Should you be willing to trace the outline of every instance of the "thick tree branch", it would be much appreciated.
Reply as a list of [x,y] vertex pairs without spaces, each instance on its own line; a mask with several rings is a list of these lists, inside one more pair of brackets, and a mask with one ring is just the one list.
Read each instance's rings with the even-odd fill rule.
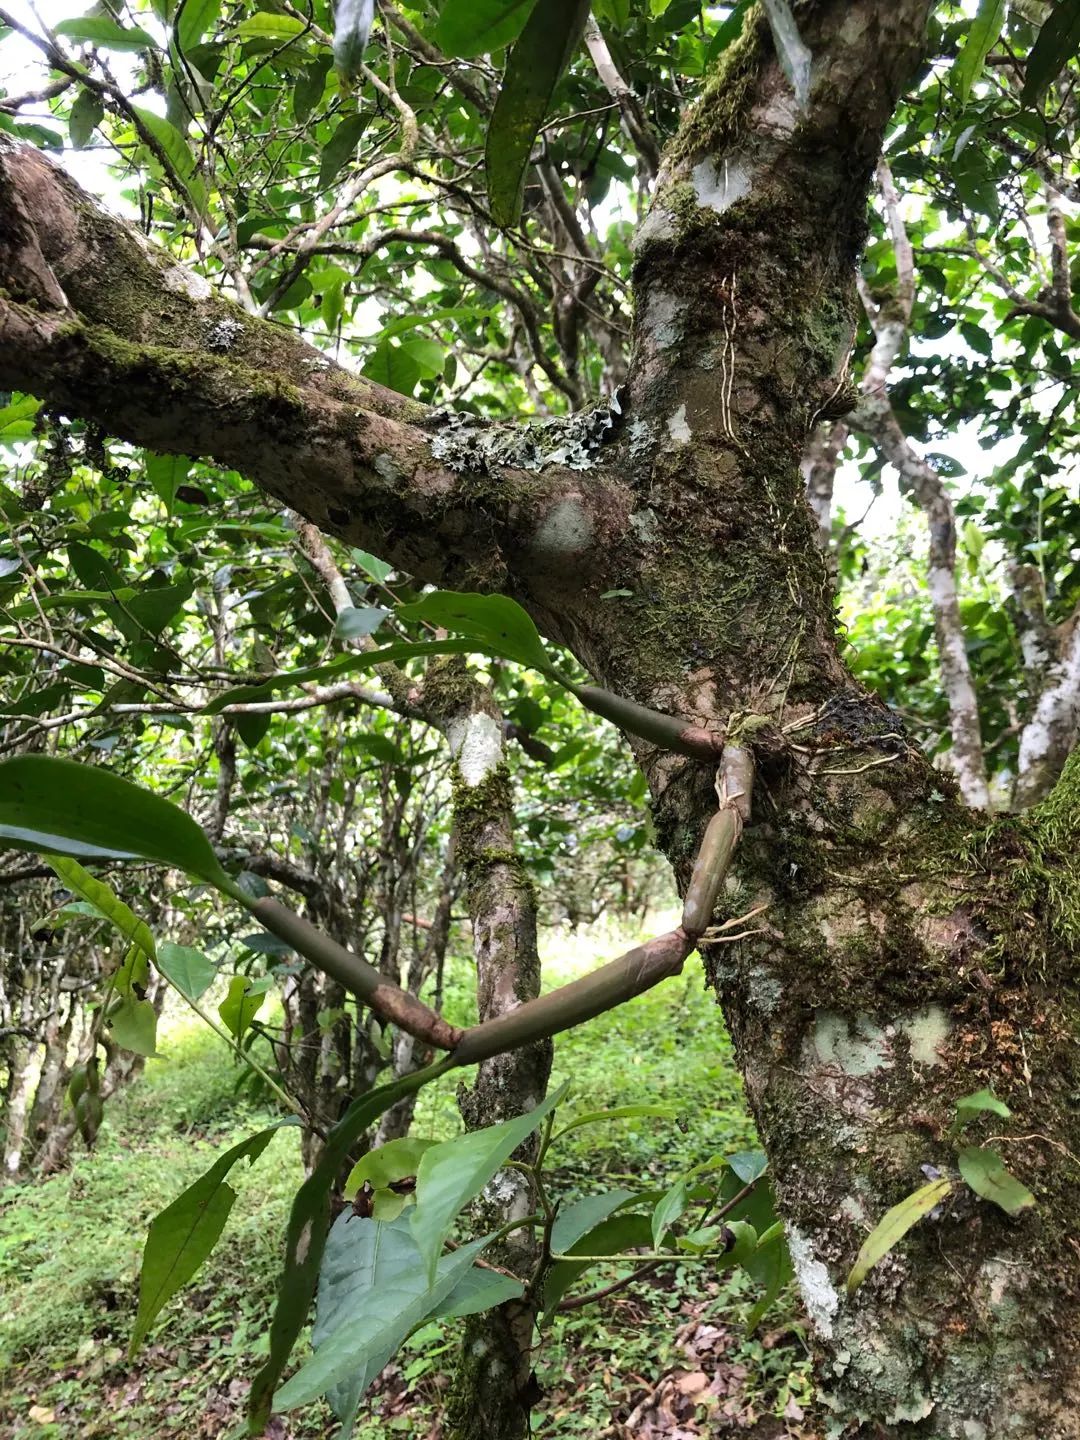
[[[541,594],[553,569],[563,593],[624,529],[631,502],[622,485],[595,470],[581,474],[524,454],[533,469],[515,468],[512,436],[506,463],[455,456],[445,423],[418,404],[350,374],[282,328],[253,318],[143,239],[134,228],[114,219],[33,148],[4,141],[0,150],[0,261],[0,385],[28,390],[66,413],[93,418],[122,438],[155,450],[201,456],[241,471],[319,526],[384,556],[412,574],[463,585],[507,583],[509,571],[523,587],[534,577]],[[577,522],[568,547],[566,525],[544,526],[570,506]]]

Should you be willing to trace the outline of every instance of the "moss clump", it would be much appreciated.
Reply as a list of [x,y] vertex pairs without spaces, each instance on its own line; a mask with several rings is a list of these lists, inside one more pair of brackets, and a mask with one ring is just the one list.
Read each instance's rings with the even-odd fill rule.
[[740,35],[723,53],[714,71],[708,78],[698,99],[686,116],[665,157],[671,165],[689,162],[703,154],[715,154],[735,143],[747,117],[754,86],[770,47],[768,22],[758,5],[754,5],[746,14]]

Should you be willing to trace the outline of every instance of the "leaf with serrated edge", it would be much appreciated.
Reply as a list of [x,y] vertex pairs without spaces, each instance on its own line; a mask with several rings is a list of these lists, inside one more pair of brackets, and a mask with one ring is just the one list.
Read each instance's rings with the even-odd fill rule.
[[429,1279],[433,1279],[441,1250],[455,1217],[480,1191],[516,1149],[560,1102],[568,1089],[568,1082],[526,1114],[455,1138],[428,1149],[423,1156],[417,1173],[416,1206],[411,1215],[411,1228],[418,1245]]
[[191,1279],[212,1250],[223,1229],[236,1194],[225,1182],[230,1169],[245,1155],[254,1163],[279,1128],[296,1122],[290,1119],[269,1127],[244,1140],[219,1157],[212,1167],[152,1220],[143,1251],[138,1312],[129,1348],[129,1357],[134,1355],[159,1312],[171,1297]]
[[149,928],[115,893],[107,883],[90,874],[83,866],[70,857],[46,855],[47,862],[69,890],[79,895],[112,924],[127,941],[136,945],[151,959],[156,959],[155,940]]
[[249,1434],[260,1435],[266,1427],[277,1382],[304,1324],[315,1291],[327,1235],[330,1207],[330,1191],[351,1148],[362,1133],[397,1101],[443,1073],[452,1062],[445,1060],[357,1098],[331,1131],[318,1164],[294,1197],[286,1234],[286,1258],[271,1328],[269,1356],[253,1383],[249,1400]]

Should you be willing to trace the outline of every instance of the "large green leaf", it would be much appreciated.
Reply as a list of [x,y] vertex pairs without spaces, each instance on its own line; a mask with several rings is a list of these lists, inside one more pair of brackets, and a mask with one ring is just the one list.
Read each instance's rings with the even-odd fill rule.
[[490,209],[498,225],[515,225],[520,216],[526,174],[536,136],[549,111],[554,91],[576,48],[589,12],[589,0],[538,0],[510,55],[503,83],[490,118],[485,145],[485,161]]
[[206,956],[196,949],[171,943],[164,943],[159,947],[156,961],[158,969],[188,999],[197,1000],[210,986],[217,974],[216,968]]
[[443,628],[474,642],[474,649],[513,660],[547,674],[551,673],[551,662],[536,626],[526,611],[509,597],[465,592],[434,591],[425,595],[417,602],[399,607],[398,614],[404,619],[425,622]]
[[[742,1266],[751,1277],[765,1288],[747,1316],[746,1325],[748,1331],[752,1332],[772,1305],[783,1287],[793,1276],[793,1268],[782,1225],[777,1224],[761,1235],[753,1253],[741,1259]],[[733,1222],[730,1228],[734,1229],[741,1222]]]
[[638,1199],[637,1192],[619,1189],[585,1197],[560,1211],[552,1228],[550,1239],[550,1249],[557,1254],[565,1253],[585,1235],[616,1211]]
[[977,13],[955,63],[953,72],[960,101],[966,105],[974,84],[982,73],[987,56],[999,37],[1006,17],[1006,0],[979,0]]
[[689,1203],[689,1196],[685,1179],[679,1178],[668,1190],[655,1205],[651,1220],[653,1249],[659,1249],[669,1229],[685,1211]]
[[[633,1212],[613,1214],[585,1233],[564,1253],[569,1256],[604,1257],[651,1246],[652,1240],[651,1216]],[[567,1289],[577,1281],[583,1273],[597,1263],[596,1258],[574,1259],[556,1260],[551,1267],[544,1281],[543,1302],[544,1316],[548,1317],[554,1312]]]
[[1027,62],[1022,98],[1026,104],[1037,100],[1055,79],[1065,66],[1080,50],[1080,0],[1058,0],[1042,25]]
[[445,56],[465,58],[491,52],[513,42],[521,32],[537,0],[444,0],[433,35],[435,41]]
[[940,1178],[926,1183],[887,1211],[864,1242],[847,1279],[847,1291],[851,1295],[862,1282],[869,1270],[881,1260],[915,1224],[944,1200],[953,1189],[953,1181],[947,1178]]
[[159,48],[152,36],[143,29],[133,26],[125,27],[106,16],[87,16],[61,21],[55,26],[56,33],[75,40],[85,41],[117,51],[132,51]]
[[313,1357],[275,1395],[275,1409],[288,1410],[327,1393],[338,1417],[348,1426],[363,1392],[391,1358],[411,1329],[428,1318],[461,1282],[487,1241],[482,1239],[441,1258],[430,1284],[405,1216],[388,1223],[356,1217],[347,1212],[337,1219],[329,1235],[319,1278],[317,1318],[312,1333]]
[[246,1155],[253,1164],[281,1126],[296,1123],[290,1118],[259,1132],[231,1148],[206,1172],[152,1221],[144,1248],[140,1277],[139,1305],[128,1354],[133,1356],[163,1305],[192,1278],[219,1239],[235,1199],[235,1191],[225,1182],[231,1168]]
[[344,1197],[351,1200],[366,1182],[375,1190],[384,1189],[403,1178],[416,1175],[424,1153],[438,1142],[417,1136],[410,1135],[386,1143],[373,1149],[360,1159],[350,1172],[344,1188]]
[[233,887],[216,858],[209,840],[196,822],[172,803],[98,767],[41,755],[22,755],[0,762],[0,838],[13,848],[85,858],[151,860],[178,868],[229,892]]
[[108,1013],[107,1022],[112,1039],[122,1048],[146,1057],[157,1055],[156,1046],[157,1014],[151,1001],[126,994]]
[[249,1433],[257,1437],[266,1428],[277,1383],[306,1319],[315,1292],[327,1236],[330,1212],[330,1193],[350,1149],[366,1129],[399,1099],[413,1093],[451,1067],[450,1057],[356,1099],[330,1132],[320,1160],[294,1198],[286,1233],[286,1257],[271,1328],[268,1359],[253,1381],[249,1402]]
[[223,1023],[238,1040],[249,1027],[265,999],[265,991],[254,990],[250,977],[243,975],[235,975],[230,980],[227,995],[219,1007],[218,1012]]
[[957,1122],[958,1127],[976,1114],[990,1112],[1002,1118],[1010,1118],[1011,1112],[1007,1105],[985,1088],[961,1098],[956,1104]]
[[302,19],[284,14],[277,14],[265,11],[258,11],[243,20],[236,28],[236,35],[246,39],[266,39],[274,41],[291,40],[303,33],[308,27]]
[[176,40],[181,50],[187,51],[200,41],[215,25],[221,10],[222,0],[184,0],[184,5],[180,8],[175,28]]
[[996,1204],[1013,1217],[1036,1203],[1034,1195],[1008,1171],[999,1154],[990,1148],[967,1147],[958,1152],[958,1166],[962,1178],[976,1194]]
[[645,1118],[662,1118],[673,1119],[678,1113],[674,1106],[642,1103],[615,1107],[604,1110],[587,1112],[572,1119],[553,1136],[553,1143],[559,1140],[575,1129],[594,1124],[618,1119]]
[[516,1149],[560,1102],[569,1086],[567,1082],[527,1114],[459,1136],[428,1149],[423,1156],[417,1173],[416,1206],[410,1217],[412,1232],[417,1242],[429,1280],[433,1281],[444,1242],[458,1213],[476,1196]]
[[156,950],[154,938],[149,928],[115,893],[108,884],[94,877],[74,859],[50,854],[46,859],[67,888],[92,905],[94,909],[112,924],[128,942],[137,945],[150,959],[156,959]]

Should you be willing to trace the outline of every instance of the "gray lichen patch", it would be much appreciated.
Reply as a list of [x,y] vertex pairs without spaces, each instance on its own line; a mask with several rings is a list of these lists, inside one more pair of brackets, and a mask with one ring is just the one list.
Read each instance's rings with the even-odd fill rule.
[[839,1295],[831,1281],[828,1270],[822,1261],[815,1257],[811,1241],[794,1226],[790,1224],[787,1228],[787,1239],[796,1279],[809,1317],[817,1333],[823,1338],[829,1339],[833,1332],[834,1318],[839,1308]]
[[849,1077],[865,1077],[891,1064],[890,1046],[884,1031],[867,1016],[858,1016],[853,1020],[836,1013],[825,1011],[818,1015],[812,1034],[812,1062],[833,1067]]
[[581,553],[587,549],[593,538],[593,522],[579,499],[573,496],[568,496],[559,500],[549,509],[533,537],[532,548],[548,558],[565,558]]
[[436,411],[428,422],[439,427],[430,444],[432,456],[453,471],[485,474],[503,467],[537,472],[552,464],[577,471],[592,468],[602,445],[611,440],[623,414],[617,394],[607,406],[565,417],[538,419],[507,426],[452,411]]
[[680,404],[676,410],[667,419],[667,429],[671,440],[678,444],[688,444],[692,438],[691,428],[687,420],[685,404]]
[[951,1024],[944,1010],[938,1005],[928,1005],[906,1019],[897,1022],[896,1029],[908,1036],[909,1052],[912,1063],[924,1067],[936,1066],[943,1063],[941,1048],[949,1036]]
[[682,340],[684,305],[676,296],[657,289],[650,294],[646,309],[645,328],[650,336],[654,349],[661,350],[672,348]]
[[699,207],[710,209],[717,213],[722,213],[748,194],[751,188],[752,172],[748,161],[741,156],[732,155],[715,162],[710,156],[696,164],[691,173],[691,180]]

